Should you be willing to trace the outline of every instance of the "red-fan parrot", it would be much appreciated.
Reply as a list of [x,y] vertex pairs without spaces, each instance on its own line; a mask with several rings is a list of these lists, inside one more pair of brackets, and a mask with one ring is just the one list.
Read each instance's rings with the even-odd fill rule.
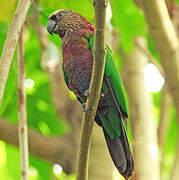
[[[89,95],[88,91],[90,84],[92,74],[93,60],[94,36],[94,29],[91,23],[88,22],[84,17],[77,13],[71,10],[57,10],[49,16],[47,27],[48,32],[51,34],[55,33],[55,34],[59,35],[62,40],[61,42],[61,46],[63,57],[63,61],[62,68],[64,76],[64,79],[69,89],[72,90],[81,104],[85,104],[88,95]],[[102,87],[101,92],[101,96],[99,102],[98,107],[95,118],[96,123],[102,128],[105,138],[109,152],[114,163],[119,172],[127,179],[132,175],[134,168],[134,163],[126,132],[126,120],[128,117],[128,113],[124,93],[122,82],[120,76],[116,67],[114,63],[111,51],[106,44],[106,52],[105,67]]]

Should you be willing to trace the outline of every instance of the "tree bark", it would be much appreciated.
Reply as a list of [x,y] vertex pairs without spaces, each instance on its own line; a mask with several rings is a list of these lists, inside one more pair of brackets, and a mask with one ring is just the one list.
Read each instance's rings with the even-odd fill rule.
[[25,81],[24,62],[24,50],[23,35],[24,27],[22,27],[19,39],[19,44],[18,63],[18,121],[18,126],[19,144],[20,151],[21,169],[21,180],[28,180],[28,173],[29,163],[28,144],[28,132],[27,119],[26,100],[25,86],[24,85]]
[[163,90],[163,92],[160,109],[161,109],[160,118],[160,120],[158,130],[158,142],[160,149],[163,149],[164,147],[165,140],[168,133],[170,122],[170,117],[171,113],[170,110],[172,101],[171,100],[170,94],[167,87],[165,86]]
[[172,106],[171,96],[168,89],[166,85],[165,84],[165,88],[164,86],[162,97],[160,109],[161,109],[160,115],[160,119],[158,129],[158,142],[160,153],[160,175],[161,179],[163,177],[164,165],[164,160],[165,158],[164,153],[164,149],[166,141],[166,138],[168,134],[171,121],[171,117],[170,119],[171,113],[171,104]]
[[[135,173],[134,177],[138,180],[154,180],[159,179],[159,163],[157,143],[157,131],[156,124],[153,112],[153,102],[152,97],[147,91],[145,87],[144,78],[144,67],[147,62],[147,58],[139,48],[134,47],[133,51],[129,54],[123,55],[124,61],[124,68],[123,66],[124,77],[123,78],[128,96],[129,100],[130,110],[130,116],[133,139],[134,162],[135,166]],[[135,39],[142,47],[146,47],[146,41],[142,38]]]

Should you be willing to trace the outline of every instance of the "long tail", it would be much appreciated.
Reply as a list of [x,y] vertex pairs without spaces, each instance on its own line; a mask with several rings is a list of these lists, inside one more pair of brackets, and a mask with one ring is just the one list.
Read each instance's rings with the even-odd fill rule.
[[116,167],[123,176],[127,179],[131,176],[134,169],[134,164],[132,155],[129,144],[125,130],[122,124],[121,122],[122,134],[121,136],[114,139],[111,139],[104,128],[103,127],[103,131],[108,148],[109,152],[114,163]]

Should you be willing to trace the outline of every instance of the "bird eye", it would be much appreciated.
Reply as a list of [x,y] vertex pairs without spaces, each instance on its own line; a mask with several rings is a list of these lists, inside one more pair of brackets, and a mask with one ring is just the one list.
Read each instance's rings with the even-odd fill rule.
[[64,13],[60,12],[62,13],[57,14],[57,19],[61,19],[63,17]]

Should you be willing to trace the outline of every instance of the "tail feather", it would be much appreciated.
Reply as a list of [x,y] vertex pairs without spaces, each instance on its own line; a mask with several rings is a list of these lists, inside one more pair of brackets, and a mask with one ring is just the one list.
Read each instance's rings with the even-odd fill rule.
[[122,127],[122,136],[120,137],[114,138],[116,139],[111,139],[104,128],[103,127],[103,131],[108,148],[109,152],[114,163],[116,167],[123,176],[127,179],[131,176],[134,168],[134,164],[133,159],[129,145],[126,134],[124,129]]
[[122,121],[121,121],[122,137],[121,136],[122,140],[124,149],[125,149],[127,161],[127,166],[126,173],[124,173],[128,176],[129,174],[129,178],[131,176],[134,169],[134,163],[133,158],[129,144],[125,129],[124,128],[123,124],[122,126]]

